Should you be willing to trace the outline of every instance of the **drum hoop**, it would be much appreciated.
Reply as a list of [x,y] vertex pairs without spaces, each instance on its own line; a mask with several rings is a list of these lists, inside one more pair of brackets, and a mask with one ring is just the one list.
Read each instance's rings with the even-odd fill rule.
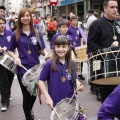
[[[77,120],[75,118],[77,117],[78,113],[79,112],[75,111],[79,109],[79,105],[76,100],[72,99],[73,102],[74,100],[75,105],[76,103],[74,114],[73,114],[71,119],[69,120]],[[55,106],[55,110],[57,111],[56,107],[57,107],[62,103],[67,100],[70,100],[70,98],[67,98],[62,100]],[[53,110],[51,113],[51,115],[50,120],[54,120],[53,117],[55,113]]]
[[116,51],[109,52],[99,53],[101,54],[92,55],[92,53],[90,53],[91,57],[88,58],[88,60],[101,55],[112,53],[120,52],[120,50],[116,50]]

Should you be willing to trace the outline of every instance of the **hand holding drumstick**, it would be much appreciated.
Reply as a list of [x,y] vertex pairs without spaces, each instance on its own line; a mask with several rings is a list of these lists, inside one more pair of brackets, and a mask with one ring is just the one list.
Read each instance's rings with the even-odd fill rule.
[[[73,95],[70,99],[68,103],[64,109],[63,111],[65,112],[70,103],[74,97],[78,90],[79,91],[83,91],[83,86],[81,82],[80,84],[79,80],[77,84],[77,89],[75,91]],[[78,85],[78,83],[79,83],[79,84]]]

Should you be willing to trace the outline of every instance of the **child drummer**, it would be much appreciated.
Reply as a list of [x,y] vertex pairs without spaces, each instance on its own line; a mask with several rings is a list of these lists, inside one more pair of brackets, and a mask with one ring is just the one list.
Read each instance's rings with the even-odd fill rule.
[[[49,60],[46,63],[43,67],[43,68],[40,74],[39,81],[39,86],[41,91],[44,95],[46,99],[46,102],[50,108],[52,108],[59,102],[63,99],[67,98],[71,98],[74,93],[74,90],[78,89],[78,91],[83,91],[83,85],[78,81],[76,71],[74,68],[73,72],[71,69],[71,50],[70,43],[67,38],[66,36],[61,35],[55,40],[53,50],[53,57]],[[72,71],[74,75],[76,85],[74,87],[73,82],[71,75],[71,73]],[[47,79],[48,87],[48,92],[45,86],[44,81],[46,81]],[[74,64],[73,66],[75,67]]]

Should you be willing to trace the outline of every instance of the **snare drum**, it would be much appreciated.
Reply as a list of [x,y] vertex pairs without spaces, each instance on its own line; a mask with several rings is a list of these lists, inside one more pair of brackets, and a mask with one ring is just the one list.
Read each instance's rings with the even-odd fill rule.
[[[67,99],[64,99],[58,103],[55,107],[55,109],[61,119],[62,120],[86,120],[84,119],[80,119],[80,115],[84,117],[83,115],[84,113],[84,108],[80,106],[79,105],[76,101],[76,100],[73,99],[68,106],[65,112],[64,109],[68,103],[70,99],[69,98],[65,98]],[[51,114],[51,119],[49,120],[59,120],[59,119],[54,110],[53,110]]]
[[101,49],[97,51],[93,52],[89,54],[89,58],[88,62],[89,68],[89,76],[90,74],[89,80],[91,83],[101,85],[116,85],[120,84],[120,76],[119,78],[120,74],[120,47],[109,47],[111,48],[107,48]]
[[14,63],[14,59],[5,52],[4,51],[3,55],[0,56],[0,64],[13,73],[16,73],[16,64]]
[[[38,70],[38,69],[40,65],[39,63],[38,65],[36,65],[27,71],[23,76],[22,80],[22,84],[27,88],[28,92],[32,95],[37,96],[36,91],[36,86],[38,82],[41,69]],[[33,74],[30,74],[31,73]]]
[[84,46],[75,47],[75,51],[77,56],[77,58],[74,56],[75,61],[76,59],[82,62],[89,60],[88,59],[86,52],[87,54],[87,45],[82,45]]

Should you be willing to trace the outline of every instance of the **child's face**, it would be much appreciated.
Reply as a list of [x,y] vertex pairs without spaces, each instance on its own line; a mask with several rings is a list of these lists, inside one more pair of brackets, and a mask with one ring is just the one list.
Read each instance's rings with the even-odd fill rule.
[[73,19],[71,22],[71,23],[73,26],[77,26],[78,22],[78,19]]
[[68,25],[62,25],[59,29],[62,35],[65,35],[68,30]]
[[56,55],[57,53],[58,58],[65,58],[66,55],[70,48],[70,46],[66,44],[67,45],[55,45],[54,48]]

